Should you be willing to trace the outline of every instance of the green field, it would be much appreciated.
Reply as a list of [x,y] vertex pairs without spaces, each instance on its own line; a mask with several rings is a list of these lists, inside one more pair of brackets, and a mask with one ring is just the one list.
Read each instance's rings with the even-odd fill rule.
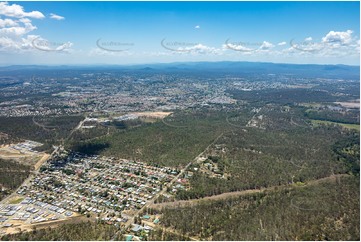
[[25,199],[21,197],[20,198],[16,198],[10,201],[9,203],[12,204],[17,204],[23,201]]
[[347,124],[343,123],[335,122],[320,120],[311,120],[312,124],[316,126],[319,125],[338,125],[348,129],[353,129],[359,131],[360,131],[360,125],[358,124]]

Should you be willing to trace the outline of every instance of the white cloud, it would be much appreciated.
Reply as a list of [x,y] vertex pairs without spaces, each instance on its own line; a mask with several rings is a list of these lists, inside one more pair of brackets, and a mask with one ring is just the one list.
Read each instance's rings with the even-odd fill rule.
[[197,25],[196,24],[195,29],[200,29],[200,27],[201,26]]
[[240,42],[236,42],[230,43],[228,39],[223,46],[224,49],[228,49],[241,52],[247,53],[254,52],[252,53],[259,52],[267,52],[272,48],[275,46],[271,43],[266,41],[261,42],[263,43],[258,43]]
[[97,48],[92,48],[88,53],[89,56],[116,56],[114,57],[121,56],[130,56],[134,54],[133,52],[127,50],[121,51],[114,51],[108,50]]
[[349,30],[345,31],[331,31],[324,36],[321,41],[311,41],[314,40],[310,37],[306,38],[303,42],[299,42],[292,40],[291,45],[292,47],[285,52],[292,54],[297,55],[307,56],[306,55],[315,57],[324,58],[328,58],[347,57],[345,56],[352,57],[359,56],[359,39],[352,36],[353,32],[354,31]]
[[271,43],[266,41],[263,41],[262,45],[258,48],[261,50],[267,50],[272,48],[275,46]]
[[6,2],[0,2],[0,15],[3,15],[8,17],[21,18],[27,17],[39,19],[45,18],[45,17],[41,12],[37,11],[25,12],[22,6],[15,4],[10,5]]
[[[223,47],[229,50],[236,50],[233,52],[227,52],[227,54],[236,55],[240,55],[257,58],[267,58],[269,57],[274,59],[279,58],[304,59],[311,58],[312,60],[321,59],[336,59],[340,57],[345,57],[354,58],[359,57],[360,49],[360,41],[358,37],[351,35],[354,33],[350,30],[342,32],[331,31],[324,36],[322,40],[316,41],[311,37],[306,38],[300,42],[293,39],[289,42],[291,46],[288,46],[286,41],[275,44],[265,41],[261,43],[250,43],[246,42],[232,43],[227,40]],[[273,48],[275,45],[280,46],[277,49]],[[249,47],[252,45],[256,47]]]
[[32,41],[40,36],[34,35],[27,35],[25,38],[15,39],[10,38],[6,37],[0,37],[0,49],[1,51],[18,52],[23,52],[26,50],[33,50]]
[[22,26],[17,26],[5,28],[1,28],[0,31],[1,36],[13,37],[20,36],[24,35],[38,28],[30,23],[26,23]]
[[222,50],[214,47],[210,47],[200,43],[192,46],[180,47],[179,48],[175,50],[178,51],[182,53],[201,54],[221,54],[222,52]]
[[63,20],[66,19],[62,16],[52,13],[51,12],[50,17],[52,19],[59,20]]
[[13,43],[15,42],[11,39],[6,37],[0,37],[0,46],[2,50],[8,50],[6,49],[17,47],[17,43]]
[[243,44],[228,43],[228,41],[225,42],[227,43],[223,45],[224,50],[225,49],[229,49],[242,52],[248,52],[255,51],[254,49],[248,48],[242,45]]
[[18,22],[21,22],[25,24],[26,23],[31,23],[31,20],[27,18],[22,18],[18,20],[20,21]]
[[353,31],[352,30],[348,30],[344,32],[331,31],[324,37],[322,38],[322,42],[327,44],[344,45],[350,44],[352,41],[352,35]]
[[324,44],[315,42],[308,41],[304,40],[303,42],[298,42],[294,40],[291,40],[290,42],[291,48],[297,51],[302,52],[310,52],[308,53],[314,52],[312,53],[318,52],[324,48],[325,48]]
[[[41,19],[45,17],[41,12],[37,11],[25,12],[22,6],[15,4],[10,5],[6,2],[0,2],[0,16],[5,16],[5,18],[0,18],[0,51],[12,53],[12,52],[19,53],[33,51],[39,52],[40,51],[67,52],[70,50],[73,44],[70,42],[57,42],[59,41],[51,42],[46,40],[37,35],[30,35],[31,32],[38,28],[32,24],[31,18]],[[57,15],[56,14],[56,18],[60,19],[62,17]]]
[[9,27],[18,26],[18,23],[15,21],[11,19],[0,19],[0,28]]

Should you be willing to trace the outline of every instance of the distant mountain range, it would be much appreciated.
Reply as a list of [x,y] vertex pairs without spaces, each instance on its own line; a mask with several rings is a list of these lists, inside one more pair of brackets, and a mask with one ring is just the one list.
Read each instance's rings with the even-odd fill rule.
[[224,61],[222,62],[185,62],[169,63],[149,64],[127,65],[76,65],[72,66],[62,65],[57,66],[35,65],[15,65],[3,67],[0,67],[0,72],[25,71],[58,70],[103,70],[126,71],[155,72],[155,73],[162,72],[193,73],[195,72],[199,74],[203,73],[216,74],[279,74],[292,75],[306,77],[341,78],[350,79],[359,79],[360,75],[360,66],[338,65],[297,64],[268,63],[264,62],[240,62]]

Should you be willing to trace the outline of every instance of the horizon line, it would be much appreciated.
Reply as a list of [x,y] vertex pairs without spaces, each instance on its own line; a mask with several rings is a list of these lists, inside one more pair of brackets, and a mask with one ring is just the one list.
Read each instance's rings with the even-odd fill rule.
[[89,64],[81,64],[83,63],[75,64],[4,64],[6,65],[1,64],[0,67],[22,66],[43,66],[52,67],[67,66],[72,67],[72,66],[76,67],[87,66],[127,66],[132,67],[130,66],[147,65],[160,65],[165,64],[163,65],[172,64],[197,63],[220,63],[224,62],[237,63],[249,63],[270,64],[276,64],[297,65],[317,65],[322,66],[320,65],[337,66],[341,66],[360,67],[360,64],[356,65],[346,64],[340,63],[336,64],[324,63],[295,63],[279,62],[275,62],[253,61],[229,61],[226,60],[222,61],[192,61],[158,62],[150,62],[138,63],[116,64],[105,63]]

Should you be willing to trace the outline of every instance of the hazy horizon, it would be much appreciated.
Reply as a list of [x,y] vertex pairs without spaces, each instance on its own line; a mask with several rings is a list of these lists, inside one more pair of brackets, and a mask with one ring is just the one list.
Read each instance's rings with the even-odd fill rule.
[[93,67],[91,66],[98,67],[114,66],[125,67],[143,66],[148,65],[167,65],[186,64],[209,63],[220,63],[224,62],[237,63],[245,63],[264,64],[287,65],[308,65],[329,66],[327,65],[334,66],[341,66],[360,67],[360,65],[345,64],[339,63],[341,64],[334,63],[336,64],[318,63],[297,63],[275,62],[253,61],[231,61],[225,60],[223,61],[183,61],[177,62],[179,61],[169,62],[158,62],[130,63],[118,64],[114,63],[110,64],[104,63],[91,63],[85,64],[81,63],[75,64],[38,64],[35,63],[31,64],[16,64],[0,65],[0,67],[23,66],[37,66],[58,67],[62,66],[77,67],[88,67],[86,66]]

